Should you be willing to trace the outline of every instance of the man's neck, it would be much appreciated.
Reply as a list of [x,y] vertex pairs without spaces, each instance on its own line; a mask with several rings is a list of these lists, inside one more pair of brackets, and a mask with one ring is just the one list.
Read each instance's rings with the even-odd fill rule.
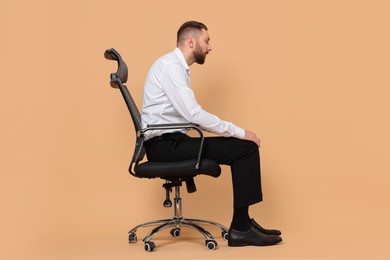
[[185,47],[181,46],[177,46],[182,53],[186,61],[188,66],[191,66],[195,61],[195,60],[191,51],[192,50],[190,50],[184,46]]

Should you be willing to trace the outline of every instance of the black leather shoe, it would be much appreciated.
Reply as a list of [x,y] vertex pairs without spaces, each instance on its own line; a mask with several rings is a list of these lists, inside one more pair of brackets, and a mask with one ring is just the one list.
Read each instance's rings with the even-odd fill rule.
[[281,231],[274,229],[266,229],[262,227],[252,218],[251,221],[251,225],[253,226],[262,233],[268,235],[272,235],[279,236],[281,235]]
[[232,229],[229,230],[228,239],[228,246],[234,247],[241,246],[245,246],[249,245],[256,246],[267,246],[274,245],[282,241],[282,238],[278,236],[274,236],[268,235],[262,233],[253,226],[251,226],[251,228],[247,231],[239,231]]

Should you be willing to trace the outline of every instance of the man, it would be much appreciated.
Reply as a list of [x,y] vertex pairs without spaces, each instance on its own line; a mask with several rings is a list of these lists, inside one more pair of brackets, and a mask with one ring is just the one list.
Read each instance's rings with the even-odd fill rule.
[[[203,110],[196,100],[190,85],[190,73],[189,66],[195,63],[204,64],[207,54],[212,50],[207,27],[199,22],[191,21],[183,24],[177,32],[177,49],[159,58],[152,66],[145,81],[142,114],[142,120],[143,128],[150,124],[186,123],[191,122],[197,124],[204,130],[223,136],[224,137],[205,137],[202,153],[202,157],[212,159],[219,163],[231,166],[234,198],[234,208],[232,221],[229,232],[228,241],[228,246],[236,246],[253,245],[258,246],[273,245],[281,242],[280,231],[264,229],[248,216],[249,206],[262,201],[259,151],[260,141],[256,134],[237,126]],[[175,132],[169,131],[155,131],[147,133],[145,145],[149,161],[172,161],[196,158],[199,146],[199,139],[190,137],[182,132]]]

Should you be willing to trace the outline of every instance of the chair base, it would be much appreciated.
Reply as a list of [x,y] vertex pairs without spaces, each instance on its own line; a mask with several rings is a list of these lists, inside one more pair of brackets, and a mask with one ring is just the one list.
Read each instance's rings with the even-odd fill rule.
[[221,228],[221,235],[224,240],[227,240],[228,233],[228,229],[224,226],[216,222],[211,221],[207,220],[195,219],[188,219],[180,217],[176,217],[171,219],[158,220],[144,223],[137,226],[132,229],[128,232],[129,238],[129,243],[133,243],[137,242],[136,231],[140,228],[144,227],[157,226],[142,240],[145,244],[145,250],[149,252],[155,248],[155,244],[150,240],[159,232],[167,228],[172,227],[170,232],[173,237],[179,237],[181,232],[181,227],[188,227],[192,228],[196,230],[204,236],[205,240],[205,244],[209,250],[215,250],[217,247],[217,243],[214,238],[210,233],[200,226],[200,224],[212,225]]
[[[143,240],[145,244],[145,250],[148,252],[153,251],[155,244],[151,240],[158,232],[167,228],[174,227],[170,232],[173,237],[180,237],[181,227],[184,226],[189,227],[195,229],[203,235],[205,239],[205,244],[209,250],[215,250],[217,247],[217,243],[213,237],[210,233],[200,226],[200,224],[203,224],[215,226],[221,228],[221,235],[224,240],[227,240],[228,234],[228,229],[223,225],[213,221],[197,219],[188,219],[182,217],[182,205],[180,195],[180,188],[181,184],[176,184],[172,186],[175,187],[174,210],[174,217],[170,219],[166,219],[153,221],[144,223],[137,226],[132,229],[128,232],[129,238],[129,242],[133,243],[137,242],[136,232],[139,228],[143,227],[156,226]],[[166,184],[165,189],[170,188]]]

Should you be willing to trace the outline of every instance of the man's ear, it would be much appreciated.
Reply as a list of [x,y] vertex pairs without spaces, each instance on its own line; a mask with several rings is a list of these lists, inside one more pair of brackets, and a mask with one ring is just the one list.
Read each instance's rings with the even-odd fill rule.
[[187,40],[187,44],[190,48],[194,48],[195,44],[194,39],[191,37],[190,36]]

